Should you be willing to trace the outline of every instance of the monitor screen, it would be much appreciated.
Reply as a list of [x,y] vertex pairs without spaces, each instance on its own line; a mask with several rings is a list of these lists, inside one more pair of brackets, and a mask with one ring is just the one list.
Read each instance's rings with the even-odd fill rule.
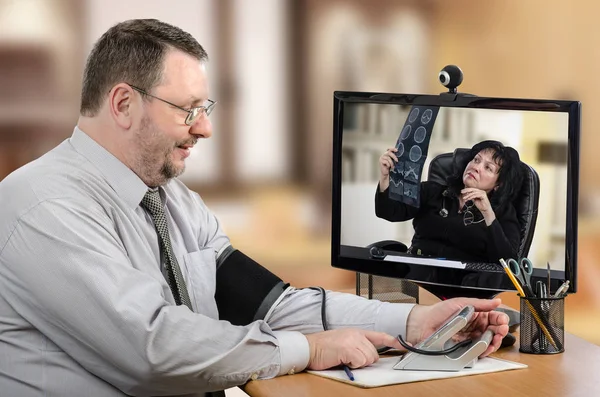
[[[354,92],[334,92],[332,265],[336,267],[369,274],[412,280],[424,287],[441,286],[495,293],[515,289],[498,262],[504,235],[513,244],[515,255],[529,258],[534,266],[533,280],[547,280],[549,263],[552,292],[566,280],[570,280],[570,292],[576,292],[578,173],[579,165],[580,103],[576,101],[477,97],[472,95],[424,95]],[[465,171],[469,163],[491,160],[491,166],[482,167],[500,175],[502,165],[490,159],[469,158],[474,144],[491,140],[515,149],[521,160],[523,183],[513,189],[513,195],[506,194],[501,208],[496,208],[496,226],[487,221],[472,199],[463,203],[458,199],[466,185],[453,189],[448,176],[472,177],[484,186],[483,174],[474,176]],[[389,186],[382,193],[378,186],[383,173],[380,158],[391,147],[397,158],[389,170]],[[499,183],[487,193],[491,209],[498,204],[499,184],[507,191],[515,177]],[[382,249],[373,251],[373,245]]]

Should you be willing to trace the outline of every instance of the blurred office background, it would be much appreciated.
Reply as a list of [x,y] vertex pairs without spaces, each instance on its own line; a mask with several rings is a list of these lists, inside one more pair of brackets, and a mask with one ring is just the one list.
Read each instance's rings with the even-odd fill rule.
[[[295,286],[321,285],[333,289],[353,290],[355,274],[330,267],[330,195],[332,123],[332,93],[335,89],[437,94],[444,89],[437,81],[437,72],[446,64],[459,64],[466,76],[461,91],[487,96],[575,99],[583,102],[579,234],[579,292],[567,299],[566,330],[600,345],[600,288],[600,219],[599,136],[595,130],[600,124],[597,72],[600,68],[599,35],[596,18],[600,4],[594,0],[574,2],[539,0],[470,0],[177,0],[0,0],[0,180],[17,167],[33,160],[69,136],[77,120],[81,77],[85,58],[97,38],[112,24],[130,18],[160,18],[192,33],[210,54],[211,97],[219,102],[213,116],[214,138],[199,144],[191,156],[183,179],[203,196],[221,220],[235,245]],[[501,296],[512,305],[518,304],[513,292]]]

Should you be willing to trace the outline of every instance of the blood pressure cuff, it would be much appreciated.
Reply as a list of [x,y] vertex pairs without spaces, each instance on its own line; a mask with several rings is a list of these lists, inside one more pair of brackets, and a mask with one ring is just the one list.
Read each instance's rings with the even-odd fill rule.
[[284,283],[281,279],[241,252],[230,246],[220,255],[217,261],[216,284],[215,298],[220,319],[228,321],[235,325],[246,325],[254,321],[263,319],[271,307],[289,285]]

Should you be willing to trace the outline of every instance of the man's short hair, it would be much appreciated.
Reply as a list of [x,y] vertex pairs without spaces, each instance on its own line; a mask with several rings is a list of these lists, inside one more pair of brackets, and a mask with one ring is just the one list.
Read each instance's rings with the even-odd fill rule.
[[103,99],[116,84],[125,82],[149,91],[161,81],[165,55],[169,49],[177,49],[194,57],[203,62],[208,60],[207,54],[201,45],[188,33],[179,28],[155,19],[135,19],[118,23],[105,32],[95,44],[87,60],[84,72],[81,100],[80,113],[85,116],[95,116],[100,109]]

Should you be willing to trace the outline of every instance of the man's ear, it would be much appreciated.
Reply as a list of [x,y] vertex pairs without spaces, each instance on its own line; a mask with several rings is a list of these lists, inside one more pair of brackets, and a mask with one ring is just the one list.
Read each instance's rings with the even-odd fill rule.
[[124,83],[120,83],[113,87],[109,93],[108,103],[109,107],[109,112],[115,122],[121,127],[128,130],[132,124],[132,112],[136,105],[133,103],[135,94],[132,88],[128,85]]

